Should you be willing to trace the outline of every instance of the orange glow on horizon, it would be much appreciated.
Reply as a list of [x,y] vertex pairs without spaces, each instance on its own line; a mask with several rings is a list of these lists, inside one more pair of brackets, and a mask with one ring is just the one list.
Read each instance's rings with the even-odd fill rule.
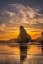
[[35,39],[41,36],[41,32],[36,31],[38,32],[30,32],[32,31],[28,32],[33,40],[34,39]]
[[[16,32],[9,32],[4,34],[0,34],[0,40],[8,40],[14,38],[16,38],[18,36],[19,32],[19,30],[14,31]],[[34,32],[27,30],[26,30],[29,35],[30,35],[32,39],[36,39],[36,38],[41,36],[41,32],[36,31],[38,32]]]

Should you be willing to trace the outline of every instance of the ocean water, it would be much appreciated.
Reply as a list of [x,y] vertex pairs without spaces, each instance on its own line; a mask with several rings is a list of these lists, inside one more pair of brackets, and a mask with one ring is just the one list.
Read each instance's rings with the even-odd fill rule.
[[[26,53],[27,59],[26,57],[22,63],[20,60],[20,46],[18,45],[14,46],[16,45],[9,44],[11,45],[5,44],[0,44],[0,64],[43,64],[43,56],[42,45],[36,44],[28,44],[27,47],[27,55]],[[23,52],[23,51],[22,50],[22,52]],[[24,52],[24,54],[25,54],[25,53]]]

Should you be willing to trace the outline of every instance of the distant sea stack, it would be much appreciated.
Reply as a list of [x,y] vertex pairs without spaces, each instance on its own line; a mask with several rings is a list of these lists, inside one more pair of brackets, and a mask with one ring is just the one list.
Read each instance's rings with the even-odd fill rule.
[[40,42],[43,41],[43,31],[41,34],[41,37],[39,37],[35,40]]
[[31,36],[27,33],[23,26],[20,26],[20,28],[19,32],[20,32],[17,38],[18,42],[21,43],[19,42],[23,43],[27,43],[31,40]]

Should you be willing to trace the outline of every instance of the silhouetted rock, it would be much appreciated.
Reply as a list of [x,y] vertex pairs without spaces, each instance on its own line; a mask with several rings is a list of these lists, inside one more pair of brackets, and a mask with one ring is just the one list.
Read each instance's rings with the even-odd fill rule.
[[41,37],[39,37],[35,40],[39,42],[43,41],[43,32],[40,34],[42,34]]
[[20,26],[20,32],[17,38],[18,43],[21,43],[19,44],[24,43],[29,43],[27,42],[31,41],[31,37],[26,31],[23,26]]
[[6,42],[8,43],[16,43],[17,41],[17,39],[15,38],[13,39],[11,39]]

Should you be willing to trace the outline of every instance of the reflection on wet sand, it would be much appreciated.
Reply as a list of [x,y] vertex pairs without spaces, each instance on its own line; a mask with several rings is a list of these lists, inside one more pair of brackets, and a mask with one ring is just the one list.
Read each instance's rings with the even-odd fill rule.
[[[5,45],[0,45],[0,64],[20,64],[20,50],[19,46],[13,47],[12,47]],[[43,64],[43,58],[41,45],[28,45],[27,54],[27,59],[26,57],[23,63],[24,64]]]

